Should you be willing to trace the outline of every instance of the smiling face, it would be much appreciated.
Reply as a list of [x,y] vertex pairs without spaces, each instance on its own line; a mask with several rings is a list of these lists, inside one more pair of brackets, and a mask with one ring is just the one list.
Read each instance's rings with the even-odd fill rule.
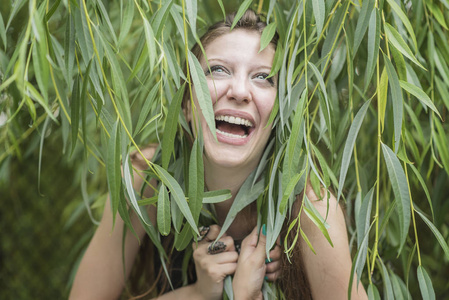
[[[243,29],[238,29],[218,37],[208,44],[205,49],[210,67],[210,72],[203,56],[200,61],[206,76],[210,93],[212,100],[216,123],[216,131],[218,142],[214,139],[202,114],[197,110],[203,130],[205,150],[205,163],[222,167],[241,167],[252,171],[258,164],[271,132],[271,126],[266,126],[276,98],[277,86],[276,77],[266,78],[270,72],[275,52],[274,46],[271,44],[259,53],[260,45],[260,34],[255,31],[250,31]],[[194,96],[195,106],[199,108],[196,96]]]

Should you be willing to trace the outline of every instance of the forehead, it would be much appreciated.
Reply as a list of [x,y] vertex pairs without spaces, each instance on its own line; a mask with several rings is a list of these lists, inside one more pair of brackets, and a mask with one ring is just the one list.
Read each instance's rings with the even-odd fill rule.
[[208,60],[220,59],[231,60],[236,62],[249,63],[261,63],[271,68],[275,52],[274,45],[270,43],[262,52],[259,52],[260,48],[260,42],[261,36],[259,32],[242,29],[237,29],[216,38],[205,47],[205,49]]

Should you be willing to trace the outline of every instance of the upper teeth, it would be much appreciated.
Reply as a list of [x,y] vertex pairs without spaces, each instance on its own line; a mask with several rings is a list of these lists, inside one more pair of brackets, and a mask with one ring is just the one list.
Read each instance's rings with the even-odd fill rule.
[[216,117],[216,120],[220,121],[224,121],[228,123],[239,125],[243,125],[249,127],[253,127],[253,123],[248,120],[238,117],[221,115]]

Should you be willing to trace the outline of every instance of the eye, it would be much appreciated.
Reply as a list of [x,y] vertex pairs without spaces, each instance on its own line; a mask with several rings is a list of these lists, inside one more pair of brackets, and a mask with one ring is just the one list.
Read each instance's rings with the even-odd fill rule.
[[212,65],[214,66],[210,66],[210,70],[206,70],[205,74],[206,76],[212,73],[213,74],[218,75],[225,74],[229,74],[228,70],[224,67],[220,65]]
[[255,79],[260,80],[267,81],[270,85],[274,86],[274,81],[272,77],[268,78],[268,74],[266,73],[259,73],[254,76]]

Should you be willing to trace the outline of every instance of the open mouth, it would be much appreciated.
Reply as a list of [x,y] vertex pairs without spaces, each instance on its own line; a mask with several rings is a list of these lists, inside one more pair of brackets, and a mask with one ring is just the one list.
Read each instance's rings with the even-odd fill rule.
[[252,122],[248,120],[243,118],[225,115],[215,116],[216,124],[216,128],[219,133],[226,136],[233,138],[245,138],[254,130],[254,126]]

